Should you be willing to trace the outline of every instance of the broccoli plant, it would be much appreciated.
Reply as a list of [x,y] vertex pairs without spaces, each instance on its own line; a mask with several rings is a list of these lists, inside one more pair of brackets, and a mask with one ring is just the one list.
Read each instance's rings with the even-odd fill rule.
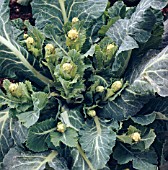
[[[154,170],[158,168],[165,169],[168,163],[167,152],[168,139],[166,135],[168,128],[168,45],[165,36],[167,34],[164,25],[165,20],[161,10],[167,5],[167,0],[141,0],[135,7],[127,7],[123,1],[117,1],[110,7],[108,0],[33,0],[31,4],[36,26],[32,26],[29,21],[15,20],[10,20],[9,0],[3,0],[0,10],[0,77],[7,78],[3,82],[0,93],[0,169],[5,170],[90,170],[112,170],[135,169],[140,170],[145,169]],[[16,2],[26,5],[31,1],[18,1]],[[166,47],[162,50],[162,38]]]

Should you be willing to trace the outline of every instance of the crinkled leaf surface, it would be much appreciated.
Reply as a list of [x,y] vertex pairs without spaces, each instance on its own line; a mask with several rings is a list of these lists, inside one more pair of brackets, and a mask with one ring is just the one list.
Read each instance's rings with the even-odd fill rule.
[[6,170],[27,170],[45,170],[46,163],[48,163],[51,168],[52,166],[53,170],[68,170],[68,169],[64,160],[61,158],[55,157],[57,156],[57,152],[55,151],[39,153],[34,153],[23,151],[18,148],[12,148],[5,157],[3,163],[3,169]]
[[51,141],[52,142],[55,147],[56,145],[56,147],[60,145],[60,141],[61,142],[70,147],[75,147],[77,146],[78,134],[75,130],[71,128],[67,128],[65,132],[64,133],[56,132],[52,132],[50,133]]
[[144,152],[136,151],[134,151],[125,147],[124,145],[120,144],[115,148],[114,152],[113,157],[117,160],[118,164],[125,164],[131,161],[132,161],[133,165],[134,168],[137,169],[141,170],[142,169],[156,170],[157,168],[157,156],[155,152],[155,151],[152,150]]
[[135,66],[132,71],[130,82],[132,82],[132,84],[127,88],[125,90],[121,95],[120,97],[116,98],[116,100],[110,102],[106,105],[100,111],[100,115],[103,117],[109,118],[113,118],[117,120],[121,120],[125,118],[127,118],[134,115],[142,108],[144,104],[148,103],[149,99],[151,99],[155,92],[156,93],[163,97],[164,97],[168,96],[168,47],[166,47],[162,52],[155,57],[149,60],[150,61],[145,61],[141,64],[139,63],[141,68],[139,69]]
[[[33,10],[34,16],[36,19],[36,25],[38,28],[42,28],[47,24],[54,24],[56,32],[61,34],[62,30],[62,27],[67,20],[71,21],[73,17],[78,17],[81,21],[81,19],[85,19],[85,24],[88,25],[94,20],[100,17],[103,13],[107,5],[107,0],[101,1],[103,0],[95,0],[97,1],[92,0],[59,0],[55,1],[49,0],[48,1],[42,0],[34,0],[32,4],[32,8]],[[61,5],[61,4],[65,1],[65,13]],[[64,15],[66,12],[66,18],[65,15]]]
[[155,119],[156,118],[156,114],[157,113],[153,112],[150,114],[144,115],[140,115],[133,117],[130,118],[134,121],[134,122],[144,126],[144,125],[148,125],[152,123]]
[[44,151],[48,149],[47,142],[48,141],[50,136],[50,132],[54,131],[55,129],[56,131],[56,124],[54,119],[50,119],[46,120],[42,122],[36,124],[29,128],[28,135],[27,143],[27,147],[31,150],[35,152],[40,152]]
[[81,137],[80,137],[79,141],[88,158],[91,162],[92,164],[95,169],[101,169],[106,166],[107,161],[111,158],[108,156],[112,153],[112,149],[115,145],[116,136],[115,132],[111,129],[111,127],[107,125],[102,122],[98,125],[100,127],[96,127],[96,126],[93,122],[89,122],[84,127],[83,126],[84,130],[81,130],[80,133]]
[[61,117],[63,121],[66,125],[68,127],[74,128],[75,130],[79,131],[81,127],[82,127],[84,123],[84,119],[83,116],[80,111],[76,110],[70,110],[66,111],[65,110],[62,114],[61,112]]
[[126,66],[127,67],[130,56],[130,55],[126,54],[126,52],[139,47],[138,43],[145,43],[151,36],[151,32],[156,21],[156,18],[153,12],[150,7],[154,7],[155,9],[159,9],[165,6],[168,3],[164,0],[163,2],[157,3],[159,1],[155,0],[151,1],[152,0],[141,0],[135,11],[131,17],[130,19],[121,19],[119,20],[108,30],[107,35],[111,38],[112,38],[115,43],[119,46],[119,49],[117,53],[118,56],[116,58],[112,67],[112,71],[113,71],[115,76],[121,76],[125,70]]
[[38,71],[35,68],[37,65],[39,69],[39,67],[35,58],[32,56],[22,47],[15,41],[15,35],[13,34],[12,27],[9,18],[9,13],[10,13],[8,5],[9,4],[9,0],[4,0],[3,4],[0,8],[0,74],[4,76],[11,77],[19,76],[20,74],[26,76],[31,80],[37,82],[35,83],[51,84],[52,82],[51,80],[44,76]]
[[27,129],[24,127],[17,121],[9,117],[9,110],[8,109],[0,111],[0,161],[1,163],[5,155],[9,150],[9,149],[15,145],[22,146],[22,143],[24,143],[27,137]]
[[71,152],[71,154],[73,158],[72,170],[89,170],[89,168],[85,161],[82,157],[79,152],[76,148],[73,148]]
[[34,107],[34,110],[33,111],[29,111],[24,113],[19,114],[16,116],[20,119],[18,120],[23,123],[25,127],[29,128],[31,126],[37,122],[39,118],[40,114],[40,112],[46,105],[48,100],[47,98],[48,96],[49,95],[43,92],[34,92],[36,93],[32,94],[32,98]]

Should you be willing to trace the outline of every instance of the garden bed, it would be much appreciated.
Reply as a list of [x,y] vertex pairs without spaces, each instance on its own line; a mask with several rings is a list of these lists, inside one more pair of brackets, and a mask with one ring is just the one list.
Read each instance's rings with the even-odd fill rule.
[[158,169],[163,170],[168,169],[168,50],[168,5],[166,0],[125,0],[121,1],[113,0],[99,0],[95,1],[89,0],[79,0],[75,1],[63,0],[33,0],[32,2],[24,0],[3,0],[0,9],[0,136],[0,169],[5,170],[96,170],[154,170]]

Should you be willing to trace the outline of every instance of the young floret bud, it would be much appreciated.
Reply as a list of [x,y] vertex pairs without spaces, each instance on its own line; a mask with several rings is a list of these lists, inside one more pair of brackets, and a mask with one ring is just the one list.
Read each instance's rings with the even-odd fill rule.
[[70,73],[73,67],[71,63],[64,63],[62,66],[63,71],[67,73]]
[[102,91],[103,93],[105,89],[104,86],[97,86],[96,88],[96,92],[102,93]]
[[18,86],[18,83],[11,83],[9,86],[9,92],[12,94],[16,92],[18,88],[19,84]]
[[55,47],[51,44],[47,44],[45,47],[45,51],[49,56],[49,54],[53,54],[55,49]]
[[131,137],[133,141],[137,142],[141,140],[141,137],[139,132],[136,132],[132,134]]
[[75,29],[71,29],[68,33],[68,37],[72,40],[74,40],[78,38],[78,31]]
[[122,81],[116,81],[112,84],[111,89],[114,91],[112,92],[116,92],[121,89],[123,85]]
[[114,48],[116,46],[114,44],[110,44],[107,46],[107,50],[110,50]]
[[28,37],[28,34],[24,34],[23,37],[25,39],[29,38]]
[[94,117],[96,116],[96,111],[94,110],[89,110],[87,113],[89,116]]
[[33,45],[34,43],[34,39],[31,37],[29,37],[25,40],[28,45]]
[[63,133],[64,133],[66,129],[66,125],[61,122],[60,121],[57,125],[57,131]]
[[72,23],[75,23],[79,21],[80,20],[76,17],[75,17],[72,19]]

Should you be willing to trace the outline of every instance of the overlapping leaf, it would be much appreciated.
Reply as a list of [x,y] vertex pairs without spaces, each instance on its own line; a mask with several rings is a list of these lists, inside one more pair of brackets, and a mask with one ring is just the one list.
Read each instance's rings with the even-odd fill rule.
[[48,163],[50,168],[51,168],[54,170],[68,170],[68,169],[64,160],[64,159],[59,158],[55,157],[57,156],[57,152],[56,151],[40,153],[34,153],[23,151],[18,148],[12,148],[5,157],[3,163],[3,169],[6,170],[24,170],[22,169],[29,170],[45,170],[46,164]]
[[115,148],[113,157],[117,160],[118,164],[125,164],[129,162],[132,162],[134,168],[139,170],[144,169],[156,170],[157,168],[157,156],[155,152],[155,151],[152,150],[144,152],[134,151],[130,149],[125,147],[124,145],[120,144]]
[[29,77],[32,81],[39,82],[46,84],[51,84],[52,81],[46,77],[42,75],[39,71],[37,71],[34,67],[38,65],[37,62],[33,56],[32,56],[22,47],[15,41],[13,33],[14,31],[11,30],[11,24],[9,20],[9,13],[10,13],[8,5],[9,4],[9,0],[4,0],[4,2],[0,9],[0,58],[0,74],[4,76],[11,77],[22,75]]
[[46,105],[48,101],[47,96],[48,98],[48,94],[47,94],[43,92],[34,92],[31,97],[32,97],[33,105],[34,107],[32,111],[28,111],[17,115],[17,116],[19,119],[19,121],[23,123],[25,127],[29,128],[31,126],[37,122],[40,116],[40,112]]
[[150,7],[157,9],[163,8],[167,3],[165,0],[163,2],[157,3],[157,0],[149,1],[151,0],[142,0],[137,7],[130,19],[121,19],[119,20],[108,30],[107,35],[111,38],[112,38],[115,43],[119,46],[119,48],[116,59],[113,64],[112,71],[113,71],[115,76],[119,76],[120,77],[123,73],[128,64],[130,57],[131,56],[126,53],[131,50],[139,47],[138,43],[144,43],[148,41],[148,40],[151,36],[151,32],[156,21],[156,18],[153,12]]
[[[121,120],[130,116],[132,116],[138,112],[143,106],[145,104],[153,97],[154,93],[156,93],[163,97],[168,96],[168,47],[166,47],[159,55],[146,62],[140,63],[139,63],[141,68],[139,69],[135,68],[132,71],[131,79],[129,80],[133,83],[121,94],[122,95],[113,101],[108,103],[100,112],[100,115],[107,118],[113,118],[117,120]],[[133,71],[136,70],[138,71]]]
[[10,148],[14,146],[15,145],[21,146],[25,141],[27,137],[27,129],[24,127],[17,121],[9,117],[9,110],[8,109],[0,111],[0,161],[1,163],[3,159],[5,155],[6,155]]
[[50,120],[46,120],[37,124],[36,124],[29,129],[27,143],[27,147],[31,150],[35,152],[40,152],[44,151],[48,149],[47,142],[48,141],[50,136],[50,132],[54,131],[55,129],[56,131],[56,124],[54,120],[52,119],[48,119]]
[[[48,0],[50,1],[40,0],[34,0],[32,4],[33,12],[36,19],[36,25],[38,28],[42,28],[47,24],[54,24],[56,32],[61,33],[62,32],[62,28],[65,22],[70,21],[73,17],[77,17],[81,20],[85,20],[86,25],[89,25],[89,23],[98,18],[102,15],[106,7],[108,1],[106,0],[102,1],[102,0],[93,1],[95,0],[85,0],[87,1],[81,0],[60,0],[56,1]],[[62,5],[64,3],[65,3],[65,7],[64,9]]]
[[83,150],[84,150],[88,158],[91,162],[94,168],[97,169],[102,169],[106,164],[110,157],[109,156],[112,152],[112,148],[113,148],[115,144],[116,136],[115,132],[113,132],[110,126],[108,126],[102,122],[100,124],[97,128],[93,122],[89,122],[91,123],[85,125],[83,130],[80,131],[81,138],[79,140]]

